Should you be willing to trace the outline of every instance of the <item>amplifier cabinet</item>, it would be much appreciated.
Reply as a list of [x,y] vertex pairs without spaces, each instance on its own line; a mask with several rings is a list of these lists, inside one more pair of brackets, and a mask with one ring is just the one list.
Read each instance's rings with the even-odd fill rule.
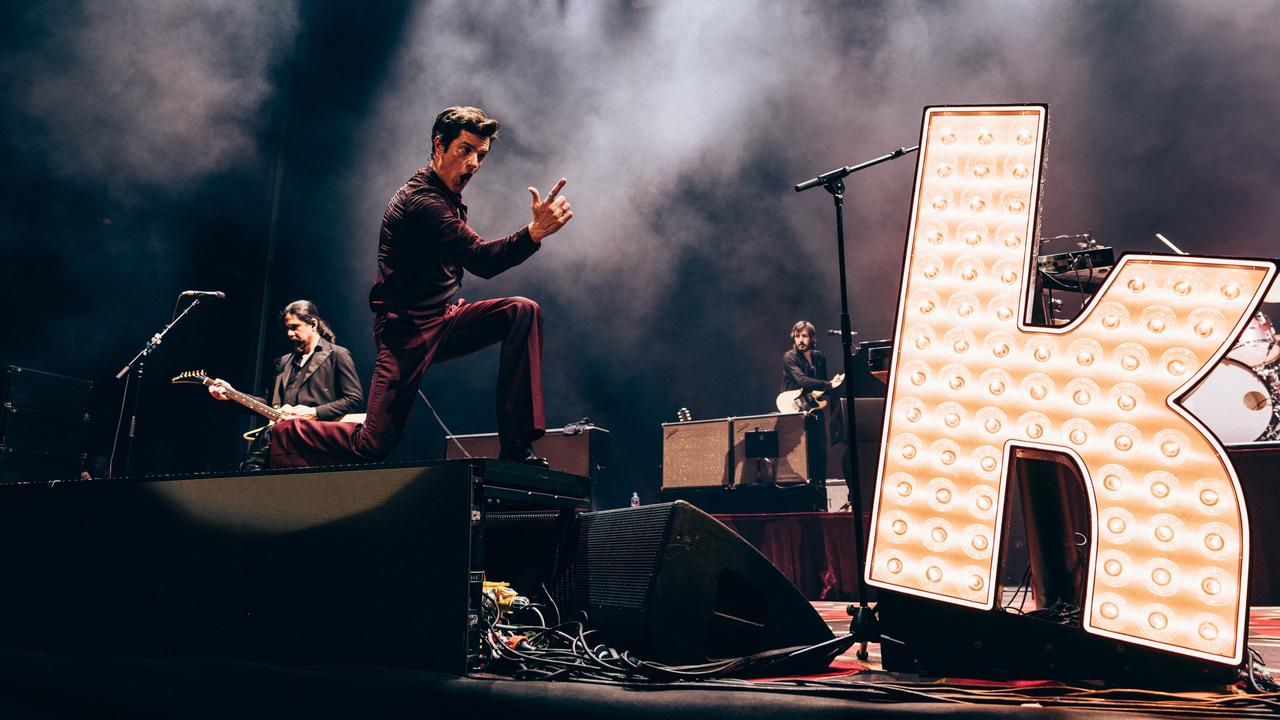
[[77,479],[83,464],[86,429],[89,421],[88,406],[92,385],[90,381],[14,366],[0,368],[0,483],[15,482],[36,482]]
[[7,366],[0,370],[0,401],[18,408],[34,409],[49,413],[70,416],[83,416],[87,411],[93,383],[91,381],[15,366]]
[[[547,459],[551,470],[590,478],[592,507],[598,507],[607,493],[606,476],[609,463],[610,433],[604,428],[589,426],[578,432],[566,434],[563,428],[548,429],[543,437],[533,443],[533,449],[536,454]],[[500,453],[500,444],[496,433],[483,434],[451,435],[446,437],[446,460],[464,459],[469,455],[475,458],[497,458]]]
[[[732,418],[733,456],[734,466],[733,479],[735,485],[752,484],[789,484],[806,483],[810,480],[807,440],[805,430],[805,417],[802,413],[774,414]],[[746,436],[752,432],[771,432],[777,435],[777,458],[748,458],[746,450]]]
[[54,453],[16,448],[0,445],[0,483],[36,482],[78,480],[85,461],[85,454]]
[[732,456],[732,419],[708,420],[662,424],[662,489],[721,487],[732,484],[731,466]]
[[89,418],[87,414],[72,416],[16,407],[9,403],[4,403],[0,408],[0,446],[11,448],[61,454],[78,454],[82,452]]

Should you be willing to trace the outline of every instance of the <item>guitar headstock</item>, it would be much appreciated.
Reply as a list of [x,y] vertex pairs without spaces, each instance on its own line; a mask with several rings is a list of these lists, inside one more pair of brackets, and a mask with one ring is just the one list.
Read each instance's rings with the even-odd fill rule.
[[688,422],[692,421],[692,415],[687,407],[681,407],[677,412],[677,418],[678,422]]
[[206,375],[204,370],[192,370],[183,372],[171,379],[171,383],[178,384],[206,384],[211,381]]

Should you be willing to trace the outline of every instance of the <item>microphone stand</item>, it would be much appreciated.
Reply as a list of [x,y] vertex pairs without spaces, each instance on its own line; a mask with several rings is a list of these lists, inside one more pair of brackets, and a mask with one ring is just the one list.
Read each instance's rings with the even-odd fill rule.
[[858,171],[901,157],[918,150],[919,146],[909,148],[901,147],[887,154],[856,165],[838,168],[796,185],[793,190],[800,192],[820,186],[827,190],[834,198],[841,304],[841,333],[843,353],[845,410],[844,417],[846,423],[845,434],[850,463],[844,468],[846,485],[853,511],[855,536],[855,552],[859,568],[858,581],[858,603],[847,610],[852,617],[850,633],[860,645],[856,655],[862,661],[868,660],[867,643],[880,640],[876,617],[868,602],[868,591],[864,575],[866,561],[863,531],[863,507],[860,484],[853,389],[854,382],[852,341],[853,335],[849,314],[845,250],[844,196],[845,190],[844,178]]
[[[161,344],[165,335],[201,301],[195,296],[187,307],[147,341],[142,348],[114,377],[118,380],[124,379],[132,370],[134,374],[134,394],[129,422],[129,430],[126,449],[124,474],[126,478],[130,474],[137,427],[138,411],[143,373],[144,359]],[[109,474],[112,478],[116,477],[113,467]],[[125,386],[127,392],[129,381]],[[119,430],[117,427],[117,442]]]

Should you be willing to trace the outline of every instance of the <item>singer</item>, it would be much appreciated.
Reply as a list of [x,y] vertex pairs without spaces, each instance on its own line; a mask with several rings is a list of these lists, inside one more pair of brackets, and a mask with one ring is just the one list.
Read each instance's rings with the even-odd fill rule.
[[524,297],[500,298],[469,303],[459,297],[464,269],[487,279],[521,263],[539,249],[544,238],[558,231],[573,216],[568,202],[558,194],[566,181],[561,179],[545,198],[530,186],[532,222],[508,236],[485,241],[466,224],[468,208],[462,201],[461,191],[481,167],[498,132],[500,124],[478,108],[454,106],[439,113],[432,129],[431,161],[393,195],[384,214],[378,248],[378,269],[370,294],[377,353],[370,388],[366,422],[362,426],[288,419],[276,425],[270,452],[271,467],[297,467],[383,460],[401,440],[423,376],[432,362],[458,359],[500,341],[501,349],[496,401],[497,423],[502,459],[545,466],[547,461],[534,455],[532,444],[545,430],[541,382],[541,313],[537,303]]

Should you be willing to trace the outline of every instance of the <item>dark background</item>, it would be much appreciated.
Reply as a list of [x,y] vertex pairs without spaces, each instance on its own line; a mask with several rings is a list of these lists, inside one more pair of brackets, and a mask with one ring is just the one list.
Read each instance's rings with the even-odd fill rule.
[[[528,184],[543,190],[563,175],[576,218],[524,265],[490,281],[468,278],[462,293],[470,299],[521,293],[546,309],[545,383],[548,423],[554,427],[587,416],[613,432],[613,504],[624,502],[634,486],[648,500],[657,486],[661,424],[686,405],[698,419],[769,411],[793,321],[806,317],[823,329],[838,326],[838,290],[830,199],[819,190],[796,196],[794,182],[917,142],[921,109],[930,104],[1048,102],[1052,114],[1041,231],[1046,236],[1087,231],[1117,250],[1161,251],[1156,231],[1194,253],[1276,256],[1280,223],[1280,3],[1274,2],[675,2],[316,2],[56,0],[0,10],[0,361],[95,380],[90,456],[109,456],[123,387],[111,377],[169,317],[178,291],[224,289],[227,300],[200,304],[147,362],[133,471],[149,473],[220,470],[237,464],[248,418],[193,387],[167,383],[180,370],[203,368],[246,389],[262,386],[272,357],[287,351],[278,309],[299,296],[314,300],[367,379],[372,363],[371,318],[366,302],[382,208],[395,189],[426,160],[432,118],[446,104],[478,104],[505,124],[489,161],[465,193],[474,227],[491,237],[528,223]],[[892,330],[914,164],[909,160],[877,167],[850,182],[848,208],[852,319],[863,340],[886,337]],[[455,433],[491,432],[496,349],[431,370],[423,387]],[[425,408],[418,409],[397,459],[441,457],[444,435]],[[834,366],[839,344],[823,337]]]

